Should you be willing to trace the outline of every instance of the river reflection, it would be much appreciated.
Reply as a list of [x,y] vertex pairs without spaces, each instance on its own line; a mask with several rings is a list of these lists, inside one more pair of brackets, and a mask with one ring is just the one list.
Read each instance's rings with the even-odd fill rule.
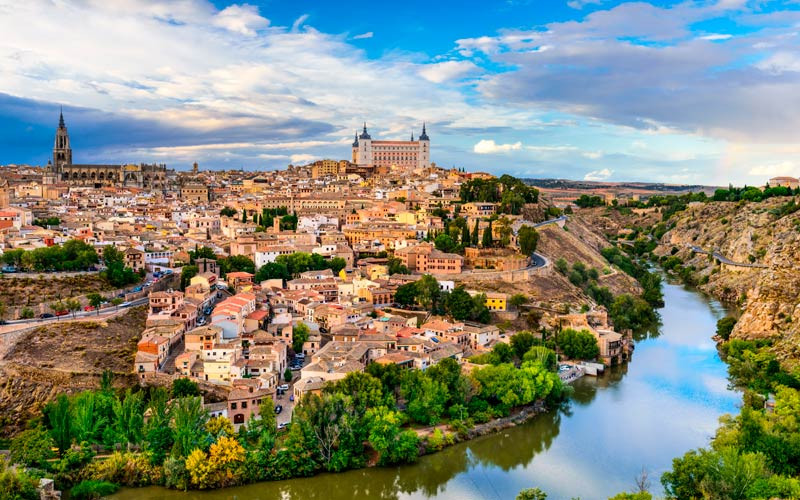
[[440,499],[511,499],[523,488],[537,486],[549,493],[548,499],[574,498],[596,499],[634,488],[634,478],[644,466],[650,473],[653,489],[658,492],[660,474],[669,468],[672,458],[704,444],[713,436],[720,414],[735,412],[740,395],[728,389],[725,365],[720,361],[711,339],[716,321],[727,313],[723,306],[679,285],[664,283],[665,306],[661,311],[662,323],[657,331],[640,335],[631,364],[613,368],[600,378],[587,377],[576,382],[574,394],[569,403],[512,429],[464,443],[420,459],[417,464],[394,468],[375,468],[280,482],[261,483],[222,491],[180,493],[159,488],[129,489],[114,496],[119,499],[279,499],[283,500]]

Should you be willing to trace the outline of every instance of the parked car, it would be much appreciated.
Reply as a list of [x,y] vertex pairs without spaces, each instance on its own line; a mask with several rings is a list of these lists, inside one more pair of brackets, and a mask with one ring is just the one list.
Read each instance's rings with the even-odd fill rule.
[[301,361],[305,360],[305,354],[301,353],[297,353],[295,356],[296,359]]
[[275,408],[275,412],[276,414],[280,414],[281,413],[283,409],[282,405],[276,405]]
[[131,305],[131,302],[129,301],[127,301],[120,304],[120,307],[127,307]]
[[204,326],[206,322],[206,319],[203,317],[199,318],[196,323],[198,326]]
[[[135,293],[141,292],[143,290],[142,286],[138,286],[131,290]],[[124,298],[124,295],[123,296]]]
[[17,271],[17,269],[13,266],[5,266],[1,268],[0,271],[4,273],[16,273]]
[[69,311],[67,310],[59,310],[61,311],[56,311],[55,314],[57,316],[65,316],[69,314]]
[[282,391],[287,391],[289,388],[288,384],[284,384],[280,385],[276,388]]
[[95,309],[95,307],[91,305],[88,305],[84,307],[83,310],[87,312],[94,311]]
[[53,318],[54,316],[53,314],[49,313],[43,313],[39,315],[39,318],[44,319]]
[[290,424],[286,422],[282,422],[284,423],[280,423],[277,425],[277,429],[280,430],[284,429]]
[[172,273],[174,272],[170,269],[169,269],[165,271],[165,274],[168,275],[174,274]]

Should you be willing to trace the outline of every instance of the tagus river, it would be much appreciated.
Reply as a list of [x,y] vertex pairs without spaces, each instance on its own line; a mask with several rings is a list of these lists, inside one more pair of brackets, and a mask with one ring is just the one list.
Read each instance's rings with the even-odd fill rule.
[[680,285],[665,283],[661,328],[637,342],[632,362],[597,379],[587,377],[576,383],[572,401],[562,409],[543,414],[518,427],[461,444],[421,458],[417,464],[392,468],[373,468],[286,481],[261,483],[224,490],[182,493],[161,488],[127,489],[114,496],[117,500],[148,499],[183,500],[261,499],[304,500],[416,499],[479,500],[513,499],[520,489],[537,486],[548,493],[548,499],[600,499],[634,487],[634,480],[643,467],[649,471],[654,494],[661,491],[660,474],[670,468],[672,458],[708,443],[722,414],[736,412],[740,396],[727,388],[726,367],[719,358],[712,340],[716,321],[727,313],[722,305]]

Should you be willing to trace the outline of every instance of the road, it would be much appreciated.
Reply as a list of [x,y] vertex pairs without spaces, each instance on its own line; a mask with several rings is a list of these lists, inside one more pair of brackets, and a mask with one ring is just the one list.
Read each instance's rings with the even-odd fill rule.
[[531,255],[530,260],[531,258],[531,263],[528,267],[528,269],[533,269],[537,268],[544,267],[548,264],[548,259],[541,255],[534,252]]
[[563,221],[565,221],[568,219],[566,215],[562,215],[562,216],[552,219],[537,223],[533,224],[533,228],[541,227],[545,225],[556,223]]
[[144,297],[130,302],[128,305],[116,307],[112,306],[101,309],[98,315],[98,311],[76,311],[74,316],[71,314],[59,317],[55,316],[51,318],[37,318],[13,320],[7,321],[6,324],[11,325],[19,324],[42,323],[52,322],[90,316],[103,316],[107,314],[116,312],[120,309],[142,305],[148,303],[148,297]]

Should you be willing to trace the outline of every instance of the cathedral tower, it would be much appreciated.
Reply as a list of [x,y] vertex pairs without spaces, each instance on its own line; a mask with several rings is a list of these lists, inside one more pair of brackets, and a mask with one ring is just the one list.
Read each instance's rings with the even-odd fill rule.
[[59,124],[56,132],[53,153],[53,169],[55,174],[61,174],[63,165],[72,165],[72,151],[70,145],[69,137],[63,116],[63,112],[60,112]]

